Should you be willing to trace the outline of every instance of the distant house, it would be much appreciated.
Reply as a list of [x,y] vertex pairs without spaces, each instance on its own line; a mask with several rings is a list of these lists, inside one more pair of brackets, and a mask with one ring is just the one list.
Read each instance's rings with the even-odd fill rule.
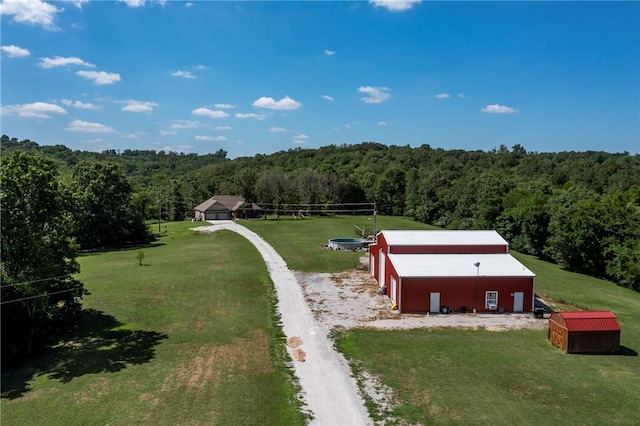
[[549,342],[568,353],[592,353],[617,352],[620,348],[620,337],[621,327],[614,313],[610,311],[578,311],[574,312],[554,312],[549,319]]
[[535,295],[535,275],[509,254],[508,243],[496,231],[489,231],[392,230],[379,232],[375,243],[369,246],[370,271],[400,312],[415,313],[452,311],[503,312],[525,312],[533,310]]
[[243,218],[251,218],[260,217],[263,213],[263,209],[255,203],[247,203],[244,198],[240,196],[226,195],[216,195],[205,201],[194,208],[195,212],[195,220],[199,221],[216,220],[233,220]]

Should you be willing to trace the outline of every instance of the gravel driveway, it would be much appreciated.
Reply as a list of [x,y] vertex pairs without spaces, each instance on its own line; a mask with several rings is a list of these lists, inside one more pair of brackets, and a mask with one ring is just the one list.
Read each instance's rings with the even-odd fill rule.
[[[193,229],[202,232],[211,232],[222,229],[239,233],[255,245],[265,261],[271,278],[274,283],[288,351],[293,359],[294,372],[302,389],[303,402],[313,417],[311,424],[324,425],[366,425],[373,424],[345,358],[335,350],[328,334],[333,329],[365,328],[388,329],[428,328],[433,327],[484,328],[490,331],[503,331],[511,329],[544,329],[549,322],[535,318],[530,314],[482,314],[424,315],[400,314],[390,309],[391,304],[388,297],[376,294],[379,287],[365,268],[366,257],[362,257],[363,269],[333,274],[292,272],[275,250],[258,235],[233,221],[217,221],[210,225]],[[392,397],[390,389],[380,394],[380,385],[374,377],[363,377],[366,393],[382,406]]]
[[335,350],[328,336],[328,328],[314,319],[312,312],[305,300],[302,290],[295,276],[287,267],[286,263],[271,246],[255,233],[240,225],[231,221],[216,221],[214,225],[193,229],[202,232],[211,232],[224,229],[238,233],[253,243],[265,260],[271,279],[275,286],[278,302],[277,306],[281,317],[284,333],[288,341],[287,349],[294,360],[293,367],[302,389],[304,404],[312,416],[311,424],[324,425],[368,425],[373,424],[345,358]]

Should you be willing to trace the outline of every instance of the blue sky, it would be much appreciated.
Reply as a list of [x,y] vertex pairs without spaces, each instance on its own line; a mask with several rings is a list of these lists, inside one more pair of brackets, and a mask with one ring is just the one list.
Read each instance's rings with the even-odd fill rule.
[[273,2],[163,1],[78,1],[4,0],[1,4],[1,133],[21,139],[29,138],[43,145],[63,144],[71,148],[91,151],[135,149],[169,150],[202,154],[224,149],[230,158],[266,154],[298,147],[315,148],[325,145],[374,141],[388,144],[417,146],[429,143],[433,148],[483,150],[518,144],[537,152],[602,150],[612,152],[640,153],[640,2],[440,2],[400,1],[314,2],[292,1]]

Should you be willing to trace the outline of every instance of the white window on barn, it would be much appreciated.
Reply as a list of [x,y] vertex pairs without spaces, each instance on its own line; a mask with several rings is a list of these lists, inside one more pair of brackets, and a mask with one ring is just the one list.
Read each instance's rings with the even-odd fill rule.
[[496,310],[498,305],[498,292],[496,291],[488,291],[486,292],[485,301],[485,309],[494,310]]

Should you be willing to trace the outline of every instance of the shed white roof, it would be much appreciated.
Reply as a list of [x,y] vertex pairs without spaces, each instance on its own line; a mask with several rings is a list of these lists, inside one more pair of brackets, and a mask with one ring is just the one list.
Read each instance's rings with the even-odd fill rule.
[[508,245],[508,242],[494,230],[383,230],[381,232],[389,245],[404,246],[431,246],[454,245]]
[[[400,277],[476,277],[478,273],[482,277],[532,277],[536,275],[509,254],[389,254],[388,257],[394,266]],[[479,267],[474,266],[479,262]]]

